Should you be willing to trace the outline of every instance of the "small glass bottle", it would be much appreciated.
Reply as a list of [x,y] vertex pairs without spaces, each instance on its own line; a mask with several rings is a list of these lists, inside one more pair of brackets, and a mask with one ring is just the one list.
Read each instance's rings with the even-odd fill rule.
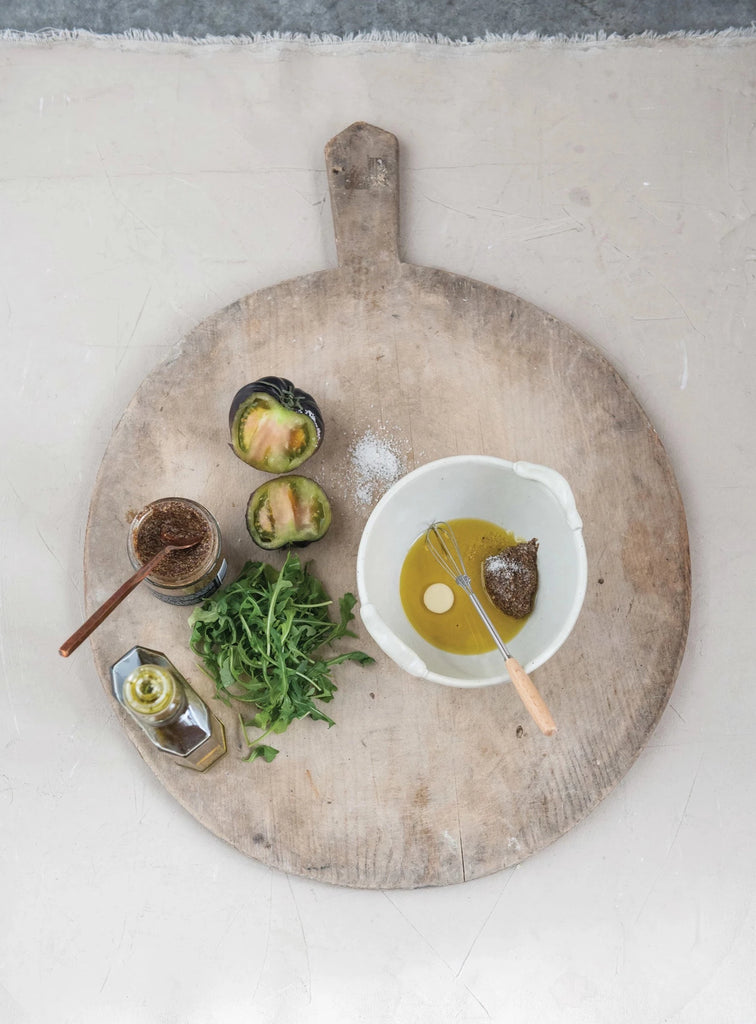
[[136,645],[111,667],[113,693],[119,702],[144,731],[156,747],[165,752],[179,763],[200,771],[205,771],[226,752],[225,732],[223,724],[210,711],[202,699],[166,657],[160,652]]
[[164,556],[145,581],[146,586],[156,597],[171,604],[186,605],[198,603],[219,589],[226,574],[227,564],[222,548],[222,540],[219,525],[210,512],[197,502],[185,498],[169,497],[153,501],[140,511],[131,522],[128,538],[128,556],[134,569],[140,569],[164,544],[160,534],[164,527],[174,534],[201,533],[202,539],[194,548],[173,551]]

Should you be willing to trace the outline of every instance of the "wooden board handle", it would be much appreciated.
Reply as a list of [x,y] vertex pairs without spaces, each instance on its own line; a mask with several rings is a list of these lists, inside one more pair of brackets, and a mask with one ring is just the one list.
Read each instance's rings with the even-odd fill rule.
[[338,261],[341,266],[350,264],[398,262],[399,190],[398,155],[398,139],[390,133],[363,122],[357,122],[330,140],[325,147],[325,158],[328,176]]
[[550,736],[556,733],[557,727],[543,699],[528,675],[516,659],[511,657],[506,660],[506,666],[511,680],[530,715],[544,735]]

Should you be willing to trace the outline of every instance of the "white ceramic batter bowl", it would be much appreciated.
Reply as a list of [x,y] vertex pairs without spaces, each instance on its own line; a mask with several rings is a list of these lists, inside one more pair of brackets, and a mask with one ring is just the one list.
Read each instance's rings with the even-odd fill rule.
[[397,481],[375,506],[364,528],[357,556],[357,581],[362,622],[377,644],[396,664],[413,676],[456,687],[476,687],[509,681],[502,657],[497,650],[481,655],[456,655],[438,649],[423,639],[408,621],[400,601],[399,580],[404,559],[411,545],[434,521],[473,518],[487,520],[526,540],[537,537],[539,582],[534,609],[520,632],[507,645],[528,674],[551,658],[568,637],[580,613],[586,590],[587,564],[582,525],[569,484],[559,473],[547,467],[520,461],[515,463],[493,457],[472,455],[445,458],[420,467]]

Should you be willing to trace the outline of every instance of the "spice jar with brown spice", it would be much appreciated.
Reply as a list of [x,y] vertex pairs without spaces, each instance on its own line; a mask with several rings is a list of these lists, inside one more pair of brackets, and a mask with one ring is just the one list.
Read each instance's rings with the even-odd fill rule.
[[201,541],[192,548],[172,551],[165,555],[145,581],[148,588],[156,597],[171,604],[186,605],[198,603],[216,591],[222,584],[227,568],[219,525],[210,512],[197,502],[187,498],[169,497],[151,502],[136,515],[131,523],[128,538],[128,555],[134,569],[138,569],[157,553],[164,544],[160,534],[164,529],[175,535],[201,533]]

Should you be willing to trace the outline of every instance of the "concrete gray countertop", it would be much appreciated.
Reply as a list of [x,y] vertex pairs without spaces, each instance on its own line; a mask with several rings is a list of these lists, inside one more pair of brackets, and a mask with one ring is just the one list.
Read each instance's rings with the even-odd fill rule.
[[45,29],[82,29],[102,33],[120,33],[134,29],[192,37],[282,32],[345,35],[378,30],[472,39],[490,34],[535,33],[543,35],[575,35],[601,32],[628,35],[645,32],[706,31],[748,26],[756,20],[756,0],[681,0],[672,4],[653,0],[571,0],[565,3],[554,0],[474,0],[464,3],[438,3],[433,0],[263,0],[217,0],[194,3],[179,0],[112,0],[105,5],[97,0],[6,0],[0,13],[0,27],[33,32]]

